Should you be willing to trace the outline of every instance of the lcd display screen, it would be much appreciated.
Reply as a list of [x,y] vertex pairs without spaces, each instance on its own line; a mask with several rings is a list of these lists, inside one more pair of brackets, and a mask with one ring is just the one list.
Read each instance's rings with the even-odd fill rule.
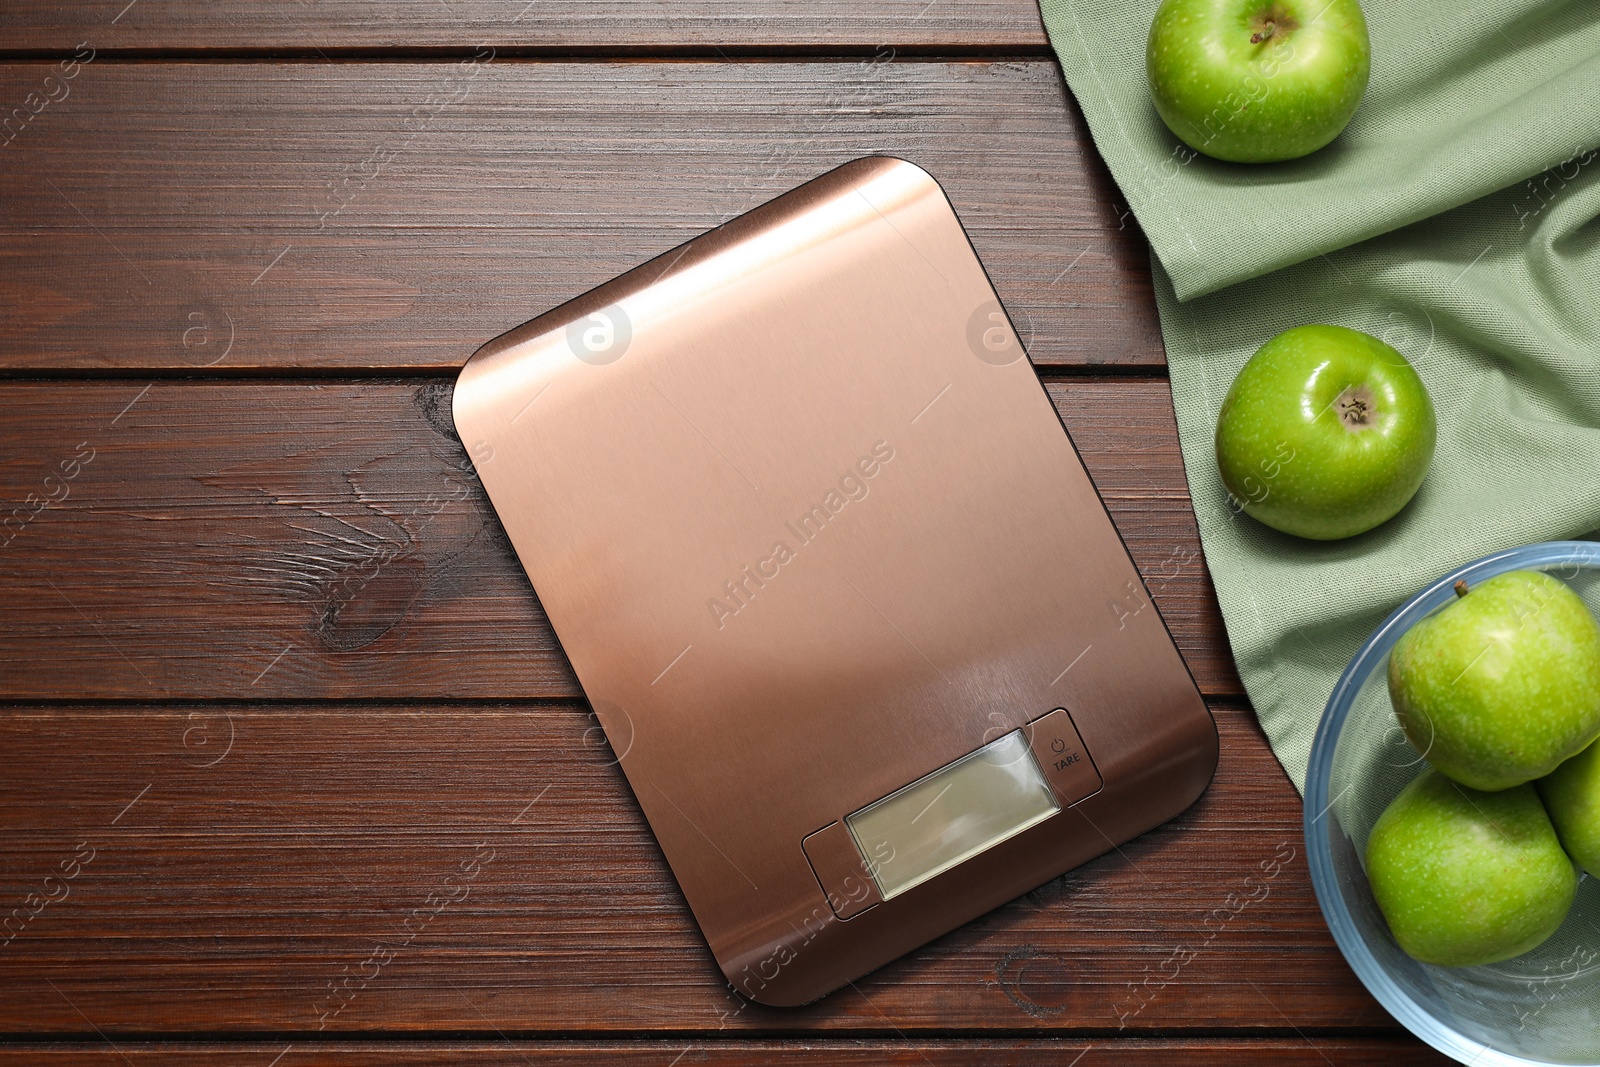
[[1059,810],[1059,804],[1041,772],[1023,731],[1019,729],[846,817],[846,823],[871,872],[885,901],[894,897],[1046,819]]

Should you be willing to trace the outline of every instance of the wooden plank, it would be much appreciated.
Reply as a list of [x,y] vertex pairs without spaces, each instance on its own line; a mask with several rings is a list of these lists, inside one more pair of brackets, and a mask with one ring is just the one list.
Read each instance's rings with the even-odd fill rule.
[[181,4],[151,2],[135,8],[125,0],[91,0],[64,6],[39,0],[11,0],[0,14],[0,49],[70,49],[86,37],[106,49],[260,50],[468,48],[486,45],[525,52],[562,51],[626,52],[721,48],[731,52],[751,48],[818,51],[835,54],[883,45],[924,50],[1042,52],[1048,47],[1036,4],[1029,0],[791,0],[753,5],[732,0],[681,0],[667,5],[655,0],[446,0],[392,0],[379,17],[361,0],[328,0],[293,7],[228,0]]
[[1244,695],[1230,651],[1215,591],[1206,568],[1180,450],[1169,384],[1164,380],[1137,380],[1053,378],[1045,384],[1152,597],[1202,692],[1211,695]]
[[588,1067],[596,1063],[717,1067],[776,1064],[828,1067],[937,1067],[978,1064],[988,1067],[1098,1067],[1115,1064],[1119,1067],[1254,1067],[1260,1065],[1291,1067],[1401,1067],[1450,1063],[1412,1038],[1327,1038],[1321,1037],[1241,1041],[1212,1039],[1168,1040],[1086,1039],[885,1041],[881,1040],[815,1040],[796,1042],[709,1040],[542,1042],[504,1040],[495,1042],[242,1042],[228,1045],[118,1041],[115,1048],[81,1045],[0,1049],[0,1065],[25,1064],[49,1067],[158,1064],[162,1067],[234,1067],[242,1063],[267,1064],[286,1048],[282,1067],[448,1067],[464,1063],[479,1067]]
[[[324,381],[11,383],[0,385],[0,500],[11,501],[0,534],[0,689],[11,699],[578,698],[581,692],[451,428],[448,380]],[[1048,387],[1195,676],[1208,694],[1240,693],[1197,540],[1164,380],[1053,380]]]
[[[70,80],[45,63],[0,65],[0,132],[0,370],[154,368],[225,373],[252,368],[457,368],[482,342],[852,157],[893,153],[924,166],[944,184],[1037,362],[1069,367],[1163,363],[1145,250],[1051,61],[977,62],[526,62],[502,57],[467,63],[78,63]],[[263,5],[298,24],[304,6]]]
[[1203,1026],[1214,1032],[1393,1026],[1345,965],[1321,919],[1304,862],[1300,802],[1243,705],[1216,705],[1222,760],[1211,790],[1183,816],[802,1010],[769,1009],[738,1000],[722,980],[622,779],[581,706],[523,705],[13,707],[0,714],[0,821],[5,843],[0,902],[36,913],[0,951],[0,1032],[149,1035],[198,1027],[208,1032],[420,1031],[686,1034],[833,1032],[866,1036],[1082,1030],[1117,1036]]

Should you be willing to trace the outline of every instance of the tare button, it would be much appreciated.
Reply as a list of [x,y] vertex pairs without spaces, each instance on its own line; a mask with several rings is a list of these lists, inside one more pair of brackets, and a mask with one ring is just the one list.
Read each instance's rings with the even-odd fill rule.
[[1102,786],[1102,779],[1082,742],[1066,709],[1057,709],[1027,724],[1026,728],[1031,748],[1051,787],[1063,807],[1072,805],[1098,792]]

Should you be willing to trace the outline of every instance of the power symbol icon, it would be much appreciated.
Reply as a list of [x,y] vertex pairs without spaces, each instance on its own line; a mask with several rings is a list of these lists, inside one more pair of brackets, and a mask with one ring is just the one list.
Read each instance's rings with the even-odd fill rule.
[[1063,738],[1054,738],[1051,743],[1051,748],[1054,753],[1061,753],[1066,750],[1067,744]]

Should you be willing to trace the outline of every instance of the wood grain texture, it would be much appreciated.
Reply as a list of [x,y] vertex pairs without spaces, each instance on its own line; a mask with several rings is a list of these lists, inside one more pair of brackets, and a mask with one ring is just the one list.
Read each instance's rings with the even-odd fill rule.
[[158,1064],[162,1067],[238,1067],[241,1063],[271,1067],[273,1057],[285,1051],[280,1067],[433,1067],[467,1064],[480,1067],[586,1067],[595,1063],[638,1064],[642,1067],[737,1067],[776,1064],[816,1067],[956,1067],[961,1064],[988,1067],[1171,1067],[1177,1063],[1187,1067],[1327,1067],[1407,1067],[1451,1062],[1410,1039],[1333,1038],[1318,1037],[1248,1041],[1219,1039],[1175,1040],[1082,1039],[885,1041],[808,1039],[804,1042],[705,1040],[538,1042],[506,1039],[494,1042],[322,1042],[213,1044],[118,1042],[115,1048],[84,1045],[0,1049],[0,1065],[27,1064],[42,1067]]
[[69,49],[86,38],[107,49],[360,49],[469,48],[484,44],[533,52],[587,50],[609,54],[719,47],[729,51],[753,48],[801,49],[837,54],[885,44],[922,50],[1044,51],[1047,42],[1036,4],[1028,0],[774,0],[755,5],[737,0],[447,0],[390,0],[379,11],[359,0],[325,0],[299,5],[253,3],[246,0],[147,0],[135,7],[126,0],[81,0],[71,4],[10,0],[0,13],[0,49]]
[[[1093,149],[1052,62],[885,62],[872,58],[848,62],[480,62],[465,70],[458,63],[87,63],[64,83],[39,63],[0,65],[0,109],[23,108],[0,152],[0,370],[163,368],[224,374],[251,368],[456,368],[484,341],[853,157],[891,153],[921,164],[943,183],[1037,363],[1063,366],[1162,365],[1146,251]],[[69,94],[30,115],[48,78]]]
[[[736,999],[722,979],[592,718],[581,706],[522,705],[317,707],[283,705],[10,708],[0,719],[8,772],[0,781],[0,822],[7,841],[0,902],[36,912],[0,951],[0,1032],[149,1035],[164,1032],[416,1031],[785,1034],[814,1031],[903,1036],[982,1030],[1057,1032],[1076,1029],[1123,1036],[1188,1027],[1237,1032],[1390,1026],[1342,960],[1321,918],[1305,868],[1299,801],[1246,707],[1215,705],[1223,758],[1212,788],[1184,815],[804,1009],[768,1009]],[[24,903],[31,891],[60,898],[53,904]]]
[[[398,381],[99,382],[0,384],[0,406],[11,413],[0,426],[0,499],[10,503],[0,522],[0,689],[11,699],[579,698],[582,694],[454,434],[449,414],[449,380]],[[1165,382],[1160,380],[1052,380],[1048,388],[1197,681],[1210,694],[1240,693],[1198,543]]]

